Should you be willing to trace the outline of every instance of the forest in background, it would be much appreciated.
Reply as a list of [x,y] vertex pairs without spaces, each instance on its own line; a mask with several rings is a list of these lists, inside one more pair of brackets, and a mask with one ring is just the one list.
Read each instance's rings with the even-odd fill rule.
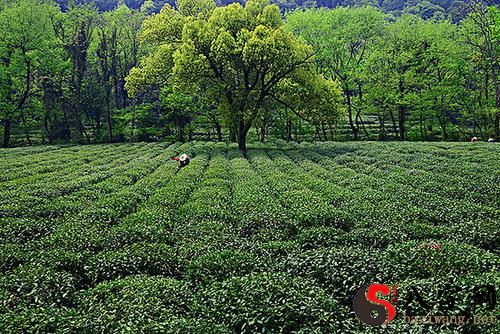
[[[288,11],[300,8],[309,8],[318,7],[335,8],[341,6],[363,6],[368,5],[376,7],[387,13],[392,13],[396,15],[401,15],[402,13],[415,14],[425,18],[437,17],[442,18],[448,17],[457,20],[463,17],[460,7],[467,1],[461,0],[271,0],[270,2],[279,6],[282,11]],[[175,6],[175,0],[94,0],[93,3],[102,11],[108,11],[114,9],[117,5],[124,4],[133,9],[140,9],[145,2],[150,1],[156,11],[159,11],[165,3]],[[92,1],[84,0],[55,0],[63,9],[67,8],[68,3],[87,3]],[[247,0],[215,0],[216,4],[219,6],[227,5],[236,2],[244,4]]]
[[[238,142],[243,150],[246,139],[323,140],[464,140],[475,134],[481,138],[499,137],[500,89],[497,76],[500,64],[500,14],[493,2],[474,1],[463,4],[455,1],[278,1],[279,10],[262,0],[243,5],[209,1],[179,0],[175,6],[165,5],[149,1],[96,1],[94,5],[72,1],[70,5],[41,0],[0,0],[0,132],[5,147],[46,143],[176,140],[203,139]],[[336,8],[313,8],[317,5]]]

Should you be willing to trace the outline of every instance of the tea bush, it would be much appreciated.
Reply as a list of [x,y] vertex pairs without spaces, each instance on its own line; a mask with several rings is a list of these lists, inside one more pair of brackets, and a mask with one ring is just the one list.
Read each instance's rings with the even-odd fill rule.
[[[206,142],[172,143],[145,143],[0,149],[0,333],[166,333],[199,334],[256,333],[499,333],[499,324],[434,325],[406,324],[403,314],[474,314],[498,316],[498,308],[490,310],[485,296],[474,297],[474,289],[486,285],[499,286],[500,245],[500,149],[496,144],[444,143],[291,143],[281,142],[251,144],[246,155],[238,151],[236,144]],[[397,315],[387,326],[370,328],[357,319],[352,310],[353,298],[360,288],[372,282],[398,286]],[[192,156],[190,166],[180,169],[170,157],[181,152]]]
[[88,333],[113,332],[144,333],[174,331],[176,327],[176,318],[181,318],[186,315],[192,298],[192,294],[183,282],[169,278],[145,276],[137,276],[103,283],[78,295],[78,307],[80,314],[77,320],[77,326],[78,332]]
[[216,283],[202,290],[196,295],[194,304],[195,310],[203,317],[214,323],[221,323],[235,332],[242,333],[270,332],[274,333],[315,332],[322,328],[324,333],[331,332],[340,326],[334,321],[338,314],[338,310],[335,299],[329,296],[321,289],[313,286],[309,281],[282,273],[262,273],[232,278],[220,283]]

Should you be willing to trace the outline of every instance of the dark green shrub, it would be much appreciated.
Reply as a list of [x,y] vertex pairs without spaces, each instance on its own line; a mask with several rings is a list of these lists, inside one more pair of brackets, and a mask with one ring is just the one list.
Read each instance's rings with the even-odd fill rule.
[[94,283],[106,280],[124,277],[137,274],[179,276],[179,266],[174,249],[170,245],[155,243],[136,243],[115,251],[108,251],[100,253],[89,259],[88,263],[85,267],[88,276]]
[[[297,235],[297,227],[295,223],[293,223],[291,219],[285,218],[280,221],[276,214],[272,216],[251,217],[245,217],[242,221],[233,222],[234,228],[238,231],[241,238],[250,239],[256,242],[279,241],[284,241],[292,239]],[[254,215],[257,216],[258,212]]]
[[78,279],[69,273],[62,271],[58,271],[40,266],[30,265],[24,265],[0,276],[0,311],[14,310],[20,308],[43,306],[44,307],[69,306],[73,305],[73,297],[77,290],[78,283]]
[[73,275],[78,281],[77,288],[83,288],[87,286],[91,283],[90,282],[85,272],[84,265],[93,254],[91,252],[81,251],[76,252],[59,248],[45,250],[35,251],[30,253],[30,263],[39,266],[53,270],[67,272]]
[[112,250],[121,248],[134,243],[147,242],[165,243],[170,244],[174,242],[171,239],[171,229],[168,221],[157,214],[158,210],[149,209],[136,212],[125,218],[121,223],[110,228],[109,233],[106,237],[106,241],[104,244],[105,250]]
[[179,258],[184,262],[190,262],[193,258],[226,248],[231,248],[231,245],[238,242],[237,238],[228,224],[220,221],[180,221],[173,226],[172,239],[176,241],[176,247]]
[[319,288],[310,280],[294,277],[284,273],[260,273],[241,277],[232,278],[223,282],[217,282],[198,292],[195,299],[194,308],[202,317],[215,324],[222,324],[236,333],[292,333],[297,332],[332,333],[341,326],[337,305],[334,299]]
[[319,227],[314,227],[301,230],[297,236],[296,240],[301,247],[308,249],[313,249],[323,247],[332,247],[339,246],[345,244],[346,232],[338,228],[325,226],[321,226]]
[[303,189],[299,190],[290,190],[285,192],[279,197],[282,204],[300,227],[309,227],[323,225],[337,227],[346,227],[347,225],[342,211],[327,203],[322,197],[307,189]]
[[37,208],[49,202],[47,199],[39,197],[23,194],[22,192],[18,192],[18,193],[7,200],[0,201],[0,217],[10,217],[14,218],[21,217],[32,217],[38,213],[36,209]]
[[500,243],[500,231],[498,222],[459,222],[448,227],[447,231],[440,237],[459,242],[466,243],[500,254],[500,250],[498,246]]
[[388,245],[401,243],[410,240],[423,240],[433,238],[438,238],[446,233],[446,228],[426,224],[406,222],[375,222],[377,223],[367,224],[367,227],[362,227],[354,229],[345,236],[346,242],[350,243],[351,246],[357,245],[363,247],[367,247],[386,248]]
[[74,323],[76,319],[76,311],[71,308],[39,307],[35,307],[31,308],[23,308],[1,314],[0,315],[0,319],[1,329],[3,334],[32,333],[74,333],[78,333],[74,326]]
[[0,246],[0,273],[6,272],[12,269],[17,267],[26,262],[29,257],[23,247],[17,244],[4,244]]
[[[473,316],[477,315],[498,318],[497,306],[491,310],[491,304],[485,301],[492,299],[485,285],[490,285],[497,288],[500,283],[500,275],[496,273],[482,273],[473,275],[459,276],[451,274],[438,276],[427,279],[406,279],[398,283],[398,300],[396,306],[400,314],[394,321],[402,321],[402,315],[449,315],[464,316],[469,319],[464,326],[452,325],[445,326],[433,325],[410,325],[423,332],[436,333],[441,333],[440,329],[447,333],[498,333],[500,326],[499,322],[487,324],[474,324]],[[498,299],[498,291],[493,290],[494,298]]]
[[51,234],[41,239],[40,244],[41,248],[47,249],[62,248],[70,251],[79,252],[97,252],[104,249],[106,241],[106,236],[109,232],[109,224],[99,224],[101,223],[86,224],[74,222],[69,222],[62,225],[58,226],[56,230]]
[[489,252],[466,244],[449,241],[409,241],[404,243],[394,244],[388,247],[385,257],[390,260],[391,265],[389,269],[397,278],[425,278],[436,277],[450,274],[459,276],[468,274],[497,271],[500,265],[500,258]]
[[90,208],[81,212],[76,219],[81,222],[90,224],[97,223],[116,223],[119,218],[135,209],[140,201],[144,200],[143,196],[132,189],[129,189],[110,194],[96,203]]
[[386,260],[382,251],[377,249],[369,248],[362,249],[358,248],[340,247],[341,248],[320,249],[291,253],[286,260],[285,265],[286,270],[292,274],[308,278],[314,280],[327,291],[332,292],[339,301],[345,305],[351,305],[352,299],[359,288],[366,284],[380,282],[387,282],[389,277],[383,275]]
[[384,223],[386,224],[374,224],[375,226],[355,228],[344,236],[344,244],[353,247],[370,247],[381,249],[383,249],[392,243],[403,242],[401,241],[407,240],[407,236],[394,229],[396,228],[388,229],[386,226],[390,224]]
[[219,185],[215,186],[205,186],[197,190],[186,204],[181,207],[178,214],[183,217],[189,217],[189,219],[196,221],[201,219],[214,220],[229,221],[232,216],[232,207],[227,203],[230,203],[230,196],[229,188],[223,185]]
[[150,277],[141,275],[102,283],[93,288],[83,292],[79,297],[78,308],[82,316],[78,319],[78,333],[176,333],[176,324],[179,319],[187,315],[192,295],[185,284],[174,279],[161,277]]
[[7,243],[23,243],[38,239],[51,233],[56,227],[56,223],[55,221],[40,219],[10,218],[0,220],[0,244]]
[[[205,319],[191,318],[179,318],[173,320],[170,325],[170,331],[167,333],[184,334],[230,334],[234,333],[233,331],[221,324],[217,324],[211,323]],[[159,332],[155,325],[148,327],[149,332]]]
[[201,283],[213,281],[215,280],[220,281],[236,276],[243,276],[253,271],[258,264],[255,258],[251,256],[248,252],[241,252],[229,250],[222,250],[203,255],[196,258],[191,262],[186,271],[187,278],[196,283]]

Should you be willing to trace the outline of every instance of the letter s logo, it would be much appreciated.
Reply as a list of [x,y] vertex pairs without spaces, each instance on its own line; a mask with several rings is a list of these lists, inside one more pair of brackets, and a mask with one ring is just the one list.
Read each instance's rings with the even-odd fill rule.
[[[363,322],[372,326],[379,326],[387,323],[394,319],[396,312],[395,308],[389,301],[377,298],[377,292],[381,292],[383,296],[390,295],[391,289],[388,285],[380,284],[371,284],[371,285],[363,286],[357,293],[353,302],[353,307],[357,317]],[[375,317],[371,316],[374,311],[377,313]]]

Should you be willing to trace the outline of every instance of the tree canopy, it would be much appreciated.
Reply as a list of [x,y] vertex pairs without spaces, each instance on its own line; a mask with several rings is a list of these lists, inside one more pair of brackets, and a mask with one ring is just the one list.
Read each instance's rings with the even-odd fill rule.
[[[313,48],[284,29],[279,8],[265,0],[249,0],[244,7],[237,3],[222,7],[216,7],[215,2],[208,0],[202,1],[180,0],[176,10],[167,5],[162,11],[145,22],[142,35],[145,42],[152,44],[157,49],[146,59],[144,71],[140,65],[128,78],[127,84],[133,92],[136,85],[143,83],[144,74],[152,70],[150,63],[173,64],[172,72],[164,71],[151,84],[163,85],[172,83],[174,90],[204,94],[203,87],[208,86],[224,97],[221,101],[225,115],[238,139],[239,148],[246,152],[246,136],[256,118],[264,111],[268,100],[282,101],[286,98],[278,98],[286,91],[286,96],[292,96],[306,87],[306,91],[309,111],[319,102],[325,107],[324,100],[335,101],[338,95],[335,84],[319,74],[305,73],[313,71]],[[333,114],[338,113],[337,104],[329,103],[329,111]],[[322,94],[313,93],[318,89],[322,90]],[[158,67],[153,65],[154,71],[158,71]],[[306,110],[300,107],[297,111]]]
[[[316,8],[312,2],[284,1],[248,1],[235,2],[182,0],[172,3],[120,1],[112,10],[101,10],[95,5],[73,0],[63,9],[51,0],[0,0],[0,135],[3,146],[31,145],[42,143],[80,143],[201,139],[234,142],[244,151],[246,141],[291,140],[465,140],[475,136],[483,140],[500,137],[500,87],[498,76],[500,63],[499,8],[487,0],[475,0],[462,4],[427,2],[450,8],[456,5],[461,20],[420,10],[422,1],[411,1],[390,11],[385,10],[388,1],[370,2],[343,1],[335,8]],[[332,2],[316,1],[318,6],[329,6]],[[418,6],[419,11],[407,10],[408,5]]]

